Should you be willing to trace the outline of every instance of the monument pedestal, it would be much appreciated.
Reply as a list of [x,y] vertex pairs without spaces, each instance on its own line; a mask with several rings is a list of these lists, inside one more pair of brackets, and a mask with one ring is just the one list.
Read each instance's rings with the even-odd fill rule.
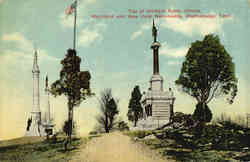
[[154,118],[150,117],[145,118],[147,119],[142,119],[137,122],[137,127],[134,127],[130,130],[151,130],[156,129],[161,127],[170,121],[168,120],[160,120],[160,119],[158,120]]
[[143,119],[139,120],[137,126],[138,124],[137,129],[155,129],[160,127],[170,122],[171,117],[173,113],[173,106],[175,98],[171,90],[169,91],[163,91],[163,78],[159,75],[153,75],[151,78],[150,83],[150,87],[148,91],[143,95],[141,101],[143,108]]
[[41,136],[41,132],[43,128],[42,129],[41,122],[41,112],[31,112],[31,118],[29,119],[28,120],[26,132],[25,136]]

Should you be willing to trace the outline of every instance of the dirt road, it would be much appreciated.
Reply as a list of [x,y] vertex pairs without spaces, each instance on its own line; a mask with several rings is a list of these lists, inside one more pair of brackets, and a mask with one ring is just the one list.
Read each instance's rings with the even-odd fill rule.
[[167,160],[162,160],[158,154],[147,147],[141,145],[133,142],[129,137],[122,134],[118,132],[117,132],[106,134],[99,137],[91,140],[85,147],[81,148],[81,150],[72,160],[72,162],[164,162]]

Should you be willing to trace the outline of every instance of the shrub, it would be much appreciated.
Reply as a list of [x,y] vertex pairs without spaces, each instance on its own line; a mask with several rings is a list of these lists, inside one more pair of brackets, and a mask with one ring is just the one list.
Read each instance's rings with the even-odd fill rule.
[[204,108],[203,109],[203,105],[202,103],[198,103],[196,106],[196,108],[193,114],[193,118],[198,121],[203,122],[210,122],[212,118],[212,113],[208,106],[207,105],[206,103]]
[[121,120],[118,124],[118,128],[120,131],[129,130],[128,124],[126,122],[122,121]]
[[88,133],[90,134],[88,135],[95,135],[99,133],[96,131],[92,131]]
[[173,117],[172,120],[173,123],[182,123],[183,126],[187,127],[191,127],[193,126],[195,122],[191,114],[185,114],[181,112],[175,112]]
[[152,130],[138,130],[136,131],[130,131],[126,132],[127,135],[133,137],[143,138],[154,133],[153,132]]

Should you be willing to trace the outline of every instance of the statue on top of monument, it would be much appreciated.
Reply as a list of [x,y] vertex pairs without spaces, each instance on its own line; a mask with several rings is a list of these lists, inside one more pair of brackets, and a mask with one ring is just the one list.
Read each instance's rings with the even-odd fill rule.
[[156,42],[157,36],[157,30],[154,23],[154,18],[153,21],[153,26],[152,31],[152,35],[154,38],[154,42]]

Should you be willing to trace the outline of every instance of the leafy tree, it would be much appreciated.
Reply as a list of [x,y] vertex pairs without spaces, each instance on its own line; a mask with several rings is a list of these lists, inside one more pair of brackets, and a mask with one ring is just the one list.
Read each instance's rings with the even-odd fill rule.
[[[207,104],[214,98],[221,96],[228,96],[227,100],[231,105],[237,93],[237,79],[235,75],[235,66],[233,62],[232,63],[232,58],[220,42],[219,37],[211,34],[210,35],[206,35],[202,41],[196,41],[192,43],[187,53],[184,61],[182,65],[181,72],[178,79],[174,82],[180,86],[182,91],[188,94],[193,97],[197,100],[198,104],[202,105],[203,112]],[[205,117],[203,116],[203,122]]]
[[53,83],[52,83],[50,91],[56,97],[62,95],[62,94],[66,96],[68,101],[68,126],[67,124],[68,129],[67,134],[69,138],[69,140],[71,140],[72,130],[73,112],[73,108],[80,105],[81,102],[87,98],[85,97],[91,96],[92,94],[90,88],[90,82],[91,76],[89,72],[87,71],[80,71],[80,67],[81,59],[80,57],[76,55],[76,51],[73,49],[68,49],[64,59],[61,61],[62,67],[61,71],[60,72],[60,78]]
[[118,104],[117,106],[118,101],[117,101],[113,98],[111,89],[105,89],[105,90],[101,92],[101,97],[99,101],[101,113],[96,117],[98,123],[100,127],[104,128],[106,133],[109,133],[110,129],[112,129],[114,125],[114,122],[116,118],[116,114],[117,116],[119,112],[118,109]]
[[128,120],[132,121],[133,123],[134,121],[134,126],[135,128],[137,124],[137,120],[138,122],[139,118],[141,118],[143,114],[143,110],[142,106],[140,102],[142,95],[140,91],[139,86],[135,86],[131,94],[131,97],[129,103],[127,117],[128,115]]

